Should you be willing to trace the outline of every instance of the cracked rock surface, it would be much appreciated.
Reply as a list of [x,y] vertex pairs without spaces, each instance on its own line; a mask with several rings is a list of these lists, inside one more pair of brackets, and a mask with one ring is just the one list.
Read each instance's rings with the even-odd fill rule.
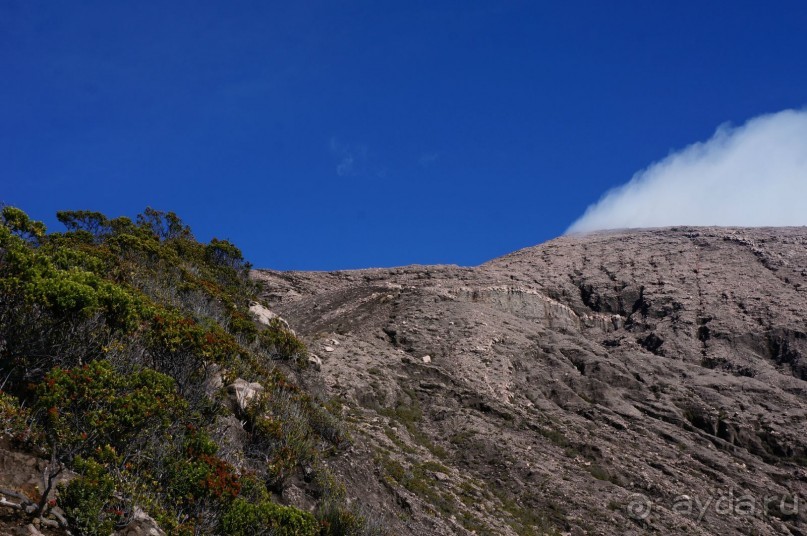
[[320,273],[257,271],[252,275],[265,284],[264,301],[303,337],[321,362],[304,373],[304,382],[341,402],[344,418],[353,424],[353,450],[332,464],[349,481],[348,494],[369,507],[399,534],[807,534],[807,228],[750,229],[689,227],[601,233],[563,237],[474,267],[422,266]]

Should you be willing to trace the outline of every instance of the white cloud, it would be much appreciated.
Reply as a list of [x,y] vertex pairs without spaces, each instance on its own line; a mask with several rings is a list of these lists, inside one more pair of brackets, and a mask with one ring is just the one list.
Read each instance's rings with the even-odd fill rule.
[[360,143],[358,144],[345,143],[341,142],[335,138],[331,138],[329,144],[330,151],[337,159],[335,171],[339,177],[362,175],[365,171],[365,165],[367,158],[368,150],[366,145]]
[[807,225],[807,110],[786,110],[778,113],[756,117],[740,127],[720,126],[709,141],[691,145],[636,173],[629,182],[608,192],[568,228],[567,233],[609,229],[682,225],[715,226],[794,226]]
[[342,176],[348,176],[354,174],[354,157],[351,155],[345,155],[341,160],[336,167],[336,171],[337,175]]

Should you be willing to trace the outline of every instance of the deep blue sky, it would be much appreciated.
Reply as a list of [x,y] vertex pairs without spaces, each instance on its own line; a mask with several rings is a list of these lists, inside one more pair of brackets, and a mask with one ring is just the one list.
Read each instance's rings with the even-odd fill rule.
[[0,201],[20,207],[57,230],[55,210],[84,208],[131,217],[147,206],[178,212],[203,240],[214,236],[234,240],[256,266],[284,269],[330,269],[422,263],[474,264],[555,237],[608,189],[628,180],[634,172],[690,143],[708,138],[719,124],[807,104],[807,5],[803,1],[761,2],[442,1],[148,2],[0,0]]

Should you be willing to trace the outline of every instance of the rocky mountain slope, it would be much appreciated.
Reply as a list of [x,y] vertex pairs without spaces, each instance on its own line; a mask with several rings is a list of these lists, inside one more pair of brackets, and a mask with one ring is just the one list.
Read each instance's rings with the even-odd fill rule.
[[352,423],[354,440],[350,452],[330,463],[348,481],[348,494],[374,511],[392,533],[405,534],[806,534],[807,504],[807,229],[672,228],[563,237],[474,267],[424,266],[321,273],[255,271],[252,276],[265,284],[264,299],[308,344],[314,365],[302,374],[307,386],[341,402],[343,416]]

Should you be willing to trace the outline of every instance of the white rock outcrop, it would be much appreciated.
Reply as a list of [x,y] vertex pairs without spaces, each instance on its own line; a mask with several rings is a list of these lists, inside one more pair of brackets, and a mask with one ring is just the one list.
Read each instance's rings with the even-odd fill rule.
[[322,366],[322,359],[315,354],[309,354],[308,357],[308,364],[316,370],[320,370]]
[[165,532],[161,529],[155,520],[143,510],[139,507],[135,509],[133,517],[130,523],[125,527],[115,532],[113,536],[165,536]]
[[253,301],[250,305],[249,310],[261,324],[270,325],[271,321],[276,319],[282,323],[287,329],[291,329],[287,321],[261,304]]
[[231,384],[227,386],[227,393],[231,406],[234,411],[243,413],[254,399],[263,393],[265,389],[260,383],[254,382],[250,383],[243,379],[238,378]]

